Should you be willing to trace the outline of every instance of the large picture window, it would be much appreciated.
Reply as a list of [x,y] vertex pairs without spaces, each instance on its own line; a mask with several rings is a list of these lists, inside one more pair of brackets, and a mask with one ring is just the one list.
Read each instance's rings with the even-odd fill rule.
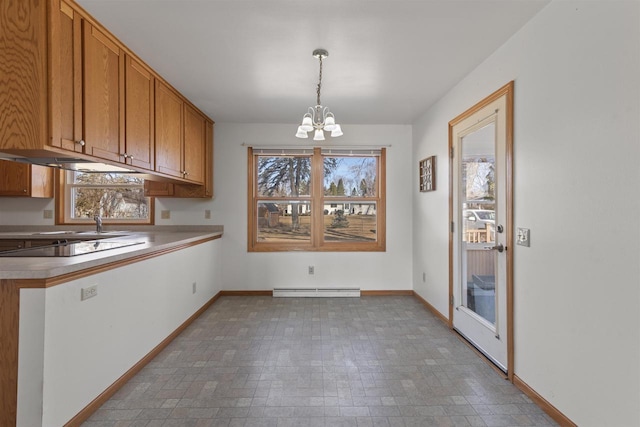
[[248,251],[292,251],[297,250],[320,251],[385,251],[385,149],[369,150],[299,149],[293,150],[249,148],[249,205]]
[[93,223],[95,215],[99,215],[105,223],[132,224],[152,224],[152,199],[144,195],[144,179],[134,174],[110,173],[87,173],[72,171],[67,171],[62,173],[59,202],[59,212],[64,214],[58,220],[62,223]]

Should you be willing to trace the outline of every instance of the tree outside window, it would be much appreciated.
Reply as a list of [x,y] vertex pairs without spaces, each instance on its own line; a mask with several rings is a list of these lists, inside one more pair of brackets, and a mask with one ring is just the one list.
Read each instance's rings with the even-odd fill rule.
[[324,153],[318,147],[311,152],[272,150],[249,151],[251,168],[250,173],[249,251],[309,250],[336,250],[340,251],[367,250],[384,250],[385,242],[383,216],[378,216],[378,211],[384,210],[384,186],[380,184],[384,171],[384,150],[363,153],[350,151],[348,155],[341,152]]
[[104,222],[123,223],[151,223],[152,202],[150,198],[144,196],[144,179],[134,174],[108,173],[88,173],[67,171],[64,176],[63,182],[64,194],[62,198],[64,205],[64,223],[73,223],[92,222],[95,215],[101,216]]

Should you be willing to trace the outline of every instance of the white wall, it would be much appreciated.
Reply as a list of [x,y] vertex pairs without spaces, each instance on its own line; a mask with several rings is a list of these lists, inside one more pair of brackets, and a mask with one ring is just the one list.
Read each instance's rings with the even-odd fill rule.
[[0,225],[54,225],[54,219],[44,219],[44,210],[48,210],[55,211],[55,203],[53,198],[31,198],[9,197],[0,197]]
[[[515,374],[580,426],[639,426],[640,418],[640,233],[638,185],[640,181],[640,5],[639,1],[615,2],[554,1],[419,119],[413,126],[413,161],[434,154],[439,156],[438,181],[448,183],[448,161],[446,157],[448,121],[511,80],[515,80],[515,132],[514,136],[515,226],[531,228],[531,248],[513,246],[515,275]],[[414,289],[447,316],[448,274],[447,248],[448,190],[443,184],[436,193],[421,194],[414,187]],[[422,284],[422,270],[427,272],[427,282]]]
[[[411,160],[412,131],[410,125],[343,125],[344,135],[338,139],[326,139],[325,146],[387,146],[387,236],[387,251],[382,253],[366,252],[319,253],[314,252],[247,253],[247,146],[242,143],[259,146],[308,144],[310,140],[302,141],[294,136],[296,124],[277,125],[216,123],[214,130],[214,199],[183,199],[155,198],[155,225],[224,225],[223,290],[269,290],[275,287],[294,286],[305,287],[358,286],[365,290],[403,290],[412,288],[412,232],[411,189],[417,185],[417,167]],[[54,221],[42,219],[43,209],[54,209],[53,199],[0,198],[0,225],[54,225]],[[170,219],[161,219],[161,210],[170,210]],[[306,269],[310,265],[315,266],[315,274],[311,277]],[[205,219],[205,210],[211,210],[211,219]]]
[[[210,219],[205,218],[205,210],[212,210],[214,201],[207,199],[171,199],[158,197],[155,201],[155,225],[221,225],[212,214]],[[53,198],[31,198],[9,197],[0,197],[0,225],[55,226],[55,219],[51,218],[44,219],[44,210],[55,211],[55,202]],[[162,210],[170,210],[170,219],[161,219]]]
[[[220,275],[221,268],[222,238],[161,256],[45,289],[22,289],[21,294],[19,351],[18,426],[61,426],[67,422],[148,353],[208,301],[221,290]],[[98,296],[84,301],[80,300],[81,288],[98,284]],[[192,294],[192,285],[195,281],[197,292]]]
[[[304,287],[359,286],[365,290],[411,289],[411,187],[417,174],[411,162],[411,127],[399,125],[391,126],[369,126],[343,125],[344,136],[337,139],[326,139],[324,146],[357,145],[391,145],[387,150],[387,252],[348,252],[330,253],[308,252],[247,253],[247,147],[243,143],[256,146],[309,144],[310,140],[302,141],[294,137],[296,125],[247,125],[223,123],[215,125],[215,216],[219,223],[224,225],[223,279],[224,289],[245,290],[269,290],[275,287],[297,286]],[[315,275],[308,275],[308,265],[315,265]]]

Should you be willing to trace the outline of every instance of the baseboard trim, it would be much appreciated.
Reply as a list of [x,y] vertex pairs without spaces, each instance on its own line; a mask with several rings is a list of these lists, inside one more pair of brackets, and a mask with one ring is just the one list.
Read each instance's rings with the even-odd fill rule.
[[446,317],[441,313],[433,306],[423,298],[415,291],[413,291],[415,290],[411,291],[413,296],[420,301],[423,305],[428,310],[440,320],[448,326],[449,326],[449,319]]
[[514,374],[513,377],[513,384],[533,401],[548,415],[561,426],[566,427],[577,427],[577,425],[539,394],[520,378]]
[[361,296],[413,296],[413,291],[411,290],[361,290]]
[[224,290],[220,292],[220,296],[272,296],[272,290],[250,290],[226,291]]
[[[267,297],[273,296],[273,291],[220,291],[220,297],[250,297],[252,296]],[[407,296],[411,296],[414,294],[412,290],[408,289],[409,290],[398,290],[400,291],[393,290],[371,291],[360,291],[360,296]]]
[[[361,296],[410,296],[414,295],[414,291],[410,290],[361,290]],[[220,292],[220,296],[272,296],[272,290],[242,290],[234,291],[224,290]]]
[[168,336],[110,386],[106,389],[84,408],[69,421],[65,425],[65,427],[74,427],[79,426],[85,421],[136,374],[154,358],[196,319],[216,301],[221,297],[223,292],[219,292],[208,301]]

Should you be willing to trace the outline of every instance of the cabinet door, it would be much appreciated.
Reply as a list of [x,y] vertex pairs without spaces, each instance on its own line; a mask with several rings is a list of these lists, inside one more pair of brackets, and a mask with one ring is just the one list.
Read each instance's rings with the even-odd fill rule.
[[165,182],[160,182],[145,180],[145,195],[150,196],[184,198],[212,198],[214,193],[213,186],[213,122],[206,120],[205,127],[205,162],[204,185],[192,184],[180,184]]
[[124,151],[124,116],[119,113],[124,110],[124,54],[116,43],[85,20],[84,25],[84,122],[84,129],[85,153],[97,157],[121,162],[125,159],[121,155]]
[[171,89],[162,83],[156,80],[155,103],[155,161],[156,165],[155,170],[162,173],[183,179],[183,99]]
[[53,169],[45,166],[32,165],[4,160],[0,160],[0,196],[12,196],[53,198]]
[[0,160],[0,194],[4,196],[28,196],[28,190],[30,186],[29,169],[29,165],[5,160]]
[[154,163],[154,77],[151,71],[134,59],[127,55],[125,67],[125,144],[126,150],[124,154],[126,163],[153,171]]
[[212,121],[207,120],[205,126],[206,159],[205,180],[204,187],[205,185],[205,197],[212,198],[214,194],[214,171],[213,167],[214,157],[214,125]]
[[205,174],[206,150],[205,144],[206,144],[205,118],[190,106],[185,103],[184,124],[184,165],[185,179],[200,184],[204,183]]
[[58,49],[55,56],[52,60],[55,75],[59,82],[59,87],[54,87],[55,101],[58,105],[57,115],[53,112],[53,117],[59,125],[59,134],[54,132],[55,138],[52,142],[52,145],[74,152],[83,152],[82,117],[82,40],[82,21],[80,15],[67,3],[61,0],[58,14],[59,18],[59,25],[55,45]]

